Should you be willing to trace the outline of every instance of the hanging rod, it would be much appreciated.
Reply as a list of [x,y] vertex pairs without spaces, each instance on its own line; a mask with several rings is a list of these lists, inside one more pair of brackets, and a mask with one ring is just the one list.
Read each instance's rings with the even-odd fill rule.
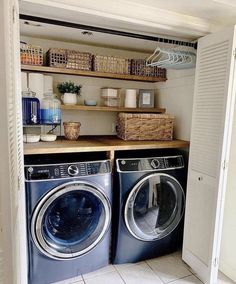
[[127,37],[141,39],[145,40],[152,41],[177,45],[191,47],[197,49],[197,42],[195,43],[188,42],[184,41],[168,39],[160,37],[157,37],[139,34],[110,29],[87,25],[63,21],[52,19],[34,16],[22,14],[20,14],[20,19],[22,20],[38,22],[60,26],[61,26],[78,29],[86,30],[103,33],[110,34]]

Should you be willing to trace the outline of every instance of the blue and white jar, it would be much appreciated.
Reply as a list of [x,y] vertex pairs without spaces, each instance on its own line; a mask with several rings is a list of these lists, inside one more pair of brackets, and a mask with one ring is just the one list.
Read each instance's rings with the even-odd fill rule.
[[60,124],[61,122],[61,101],[56,98],[55,97],[53,93],[48,93],[44,94],[44,97],[41,102],[41,123],[44,124]]

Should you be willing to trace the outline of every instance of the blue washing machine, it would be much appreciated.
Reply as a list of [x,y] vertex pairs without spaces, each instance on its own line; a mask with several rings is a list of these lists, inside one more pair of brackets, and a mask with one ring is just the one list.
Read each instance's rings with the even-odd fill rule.
[[101,161],[79,162],[37,165],[33,164],[25,166],[26,193],[28,244],[28,278],[30,284],[47,284],[62,280],[95,270],[109,264],[109,259],[110,241],[111,203],[112,194],[111,187],[111,170],[110,161],[106,160]]
[[182,155],[177,155],[173,156],[166,156],[143,158],[125,158],[116,160],[116,175],[115,184],[116,186],[113,206],[114,210],[113,219],[113,233],[112,260],[114,264],[118,264],[131,262],[135,262],[158,256],[175,251],[181,246],[183,230],[183,218],[185,203],[186,173],[186,169],[184,165],[184,160]]

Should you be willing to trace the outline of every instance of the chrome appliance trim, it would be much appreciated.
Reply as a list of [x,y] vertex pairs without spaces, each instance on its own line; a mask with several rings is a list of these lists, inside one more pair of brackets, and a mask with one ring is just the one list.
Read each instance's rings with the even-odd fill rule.
[[[161,173],[153,173],[141,179],[132,189],[129,194],[125,204],[124,214],[125,224],[130,234],[137,239],[143,241],[154,241],[158,239],[159,240],[164,237],[165,237],[175,230],[182,218],[184,213],[184,209],[183,212],[182,212],[178,222],[177,223],[169,233],[160,238],[142,238],[134,233],[129,224],[128,214],[129,206],[131,199],[135,200],[135,198],[140,188],[140,187],[144,182],[152,177],[157,176],[165,176],[175,181],[178,185],[181,191],[183,199],[183,203],[185,204],[185,195],[182,187],[178,180],[176,179],[172,176],[167,174]],[[176,190],[174,193],[175,193],[176,196]],[[134,224],[136,223],[133,220]],[[134,197],[132,196],[135,195]]]
[[[85,181],[77,181],[63,184],[55,188],[47,193],[39,202],[34,210],[31,222],[31,233],[34,243],[39,250],[45,255],[53,259],[62,260],[67,260],[76,258],[85,254],[92,250],[103,238],[108,230],[111,220],[111,206],[110,202],[103,192],[98,186],[93,183]],[[81,190],[89,192],[95,195],[102,203],[104,207],[105,213],[105,218],[104,227],[102,231],[99,235],[95,242],[89,246],[85,249],[76,253],[62,253],[58,252],[55,248],[50,247],[44,239],[42,232],[42,225],[43,217],[49,205],[55,200],[63,194],[73,191]]]

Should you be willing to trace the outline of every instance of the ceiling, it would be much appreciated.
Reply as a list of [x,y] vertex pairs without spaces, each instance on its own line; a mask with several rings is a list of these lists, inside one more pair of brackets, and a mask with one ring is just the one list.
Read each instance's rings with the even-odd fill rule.
[[[225,25],[236,24],[236,0],[182,0],[178,1],[174,0],[145,0],[145,6],[146,5],[171,11],[181,14],[183,14],[208,20],[213,24],[220,25]],[[142,0],[129,0],[134,3],[138,3],[142,4],[144,1]]]
[[[84,30],[76,29],[36,22],[20,20],[20,30],[22,36],[27,36],[67,42],[78,43],[87,45],[104,46],[112,48],[143,52],[148,53],[153,52],[157,45],[156,41],[150,41],[139,39],[132,38],[121,36],[107,34],[96,32],[92,32],[92,35],[83,35]],[[175,37],[171,37],[172,40]],[[29,23],[29,25],[24,23]]]
[[[155,36],[163,36],[176,39],[176,38],[188,41],[193,41],[200,37],[231,24],[236,24],[236,0],[165,0],[116,0],[44,0],[21,0],[20,5],[20,13],[24,14],[78,23],[131,32]],[[63,28],[65,27],[44,24],[40,27],[25,25],[21,19],[20,29],[23,35],[54,39],[67,41],[88,43],[94,45],[100,45],[149,52],[155,48],[156,42],[147,41],[125,37],[111,35],[94,32],[92,37],[81,35],[82,30]]]

